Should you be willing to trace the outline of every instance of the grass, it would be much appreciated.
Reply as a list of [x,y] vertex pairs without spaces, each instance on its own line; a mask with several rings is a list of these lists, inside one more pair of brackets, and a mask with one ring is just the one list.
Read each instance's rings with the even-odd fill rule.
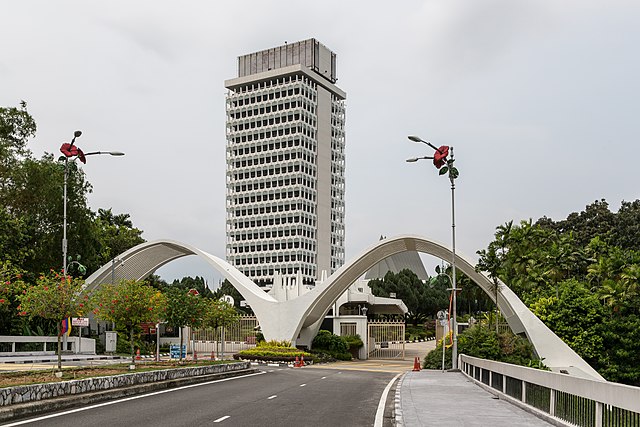
[[184,361],[180,363],[176,360],[174,361],[160,362],[137,362],[135,370],[129,370],[129,363],[123,363],[107,365],[87,367],[73,367],[63,368],[61,379],[54,375],[58,367],[40,370],[0,373],[0,388],[20,386],[24,385],[48,383],[105,376],[110,376],[131,373],[199,366],[203,366],[227,363],[231,363],[234,361]]

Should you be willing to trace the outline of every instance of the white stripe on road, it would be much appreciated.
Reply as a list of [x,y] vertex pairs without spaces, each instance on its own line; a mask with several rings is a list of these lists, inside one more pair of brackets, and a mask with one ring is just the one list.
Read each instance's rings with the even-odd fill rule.
[[234,377],[194,384],[184,386],[135,396],[88,406],[62,412],[16,422],[4,425],[5,427],[16,426],[57,417],[101,407],[143,398],[182,390],[216,383],[230,381],[258,375],[266,374],[262,371],[260,372]]
[[226,415],[228,416],[224,416],[212,422],[215,423],[219,423],[227,419],[228,418],[230,418],[230,416]]
[[273,399],[277,397],[277,395],[273,395],[269,397],[268,396],[268,400],[269,400]]
[[325,376],[320,379],[326,379],[328,377]]
[[379,402],[375,418],[374,427],[382,427],[383,425],[384,411],[388,394],[393,384],[402,374],[397,374],[387,385],[383,391],[382,395]]
[[301,384],[300,387],[302,387],[306,386],[306,384]]

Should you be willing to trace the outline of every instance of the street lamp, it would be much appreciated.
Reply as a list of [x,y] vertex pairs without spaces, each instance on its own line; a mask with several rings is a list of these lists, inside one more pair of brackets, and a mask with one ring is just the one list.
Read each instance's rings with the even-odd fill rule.
[[434,155],[407,159],[406,161],[411,163],[426,159],[433,160],[434,165],[439,171],[439,175],[447,174],[451,184],[451,204],[452,226],[452,283],[453,301],[452,316],[453,320],[452,324],[453,332],[452,361],[452,369],[458,369],[457,356],[457,298],[456,275],[456,257],[455,234],[455,180],[459,175],[458,169],[454,167],[454,160],[453,147],[443,146],[437,147],[431,143],[422,139],[417,136],[408,136],[408,139],[414,142],[423,143],[435,150]]
[[63,143],[60,150],[64,155],[60,158],[64,160],[64,175],[63,198],[63,237],[62,241],[63,263],[63,274],[66,278],[67,270],[67,197],[68,173],[69,163],[74,162],[79,159],[82,163],[86,163],[86,156],[93,155],[100,155],[105,154],[113,156],[123,156],[125,153],[114,151],[104,152],[100,151],[85,153],[78,147],[74,145],[76,139],[82,135],[81,131],[78,130],[74,132],[74,136],[70,143]]

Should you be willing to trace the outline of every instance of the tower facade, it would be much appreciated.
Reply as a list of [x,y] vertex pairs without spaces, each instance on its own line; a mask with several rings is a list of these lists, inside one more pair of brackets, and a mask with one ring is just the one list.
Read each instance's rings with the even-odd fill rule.
[[344,263],[345,121],[345,93],[336,86],[336,55],[314,38],[238,57],[238,77],[225,81],[227,122],[226,129],[227,191],[226,200],[227,222],[226,260],[259,285],[270,285],[278,272],[286,280],[302,280],[303,284],[314,284],[325,271],[328,276]]

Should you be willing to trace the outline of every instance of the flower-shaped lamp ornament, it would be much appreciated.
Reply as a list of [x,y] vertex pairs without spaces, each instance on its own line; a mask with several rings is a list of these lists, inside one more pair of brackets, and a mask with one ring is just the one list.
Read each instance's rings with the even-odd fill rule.
[[70,143],[63,143],[60,149],[61,153],[67,158],[76,157],[84,164],[86,164],[86,158],[84,152],[78,147],[74,145],[75,139],[81,136],[82,132],[80,131],[74,131],[74,137]]

